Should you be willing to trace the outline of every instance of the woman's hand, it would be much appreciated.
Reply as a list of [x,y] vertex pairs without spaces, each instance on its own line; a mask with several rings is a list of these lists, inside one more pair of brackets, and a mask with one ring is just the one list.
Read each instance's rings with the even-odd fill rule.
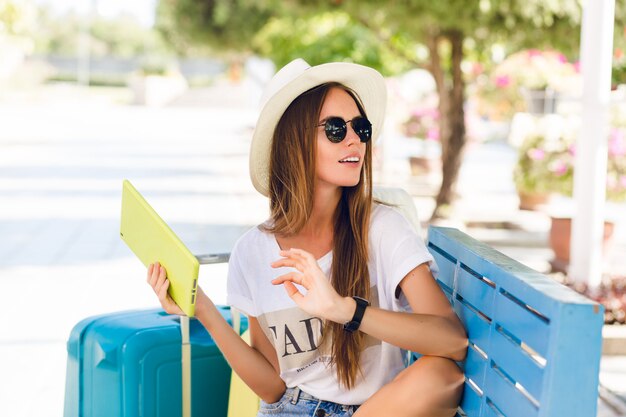
[[[340,323],[350,321],[355,309],[355,303],[352,298],[340,296],[331,285],[328,278],[323,272],[312,254],[300,249],[293,249],[280,251],[280,255],[285,257],[270,264],[273,268],[290,267],[297,269],[300,273],[292,272],[282,275],[272,280],[272,284],[277,285],[283,284],[290,298],[303,310],[309,314]],[[294,284],[300,285],[307,290],[307,294],[302,294]]]
[[158,263],[154,263],[149,265],[147,273],[147,281],[156,294],[162,307],[168,314],[185,315],[181,308],[176,304],[167,291],[169,287],[169,281],[167,278],[165,268]]

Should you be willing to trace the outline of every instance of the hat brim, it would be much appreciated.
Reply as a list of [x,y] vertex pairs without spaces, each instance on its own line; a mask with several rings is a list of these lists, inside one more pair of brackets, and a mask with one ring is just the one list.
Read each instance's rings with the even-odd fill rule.
[[344,85],[355,92],[361,100],[368,118],[372,124],[372,142],[377,139],[382,130],[387,99],[385,81],[381,74],[372,68],[352,63],[328,63],[309,68],[282,88],[271,97],[261,111],[253,135],[250,152],[250,176],[255,189],[265,196],[269,196],[269,170],[271,143],[275,128],[278,122],[291,102],[301,94],[316,86],[330,82],[337,82]]

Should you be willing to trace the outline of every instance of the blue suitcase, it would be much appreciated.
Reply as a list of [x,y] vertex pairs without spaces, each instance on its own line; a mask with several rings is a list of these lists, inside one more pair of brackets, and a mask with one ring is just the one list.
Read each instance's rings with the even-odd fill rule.
[[[166,314],[162,309],[147,310],[116,313],[88,318],[78,323],[72,330],[67,346],[68,353],[64,417],[158,416],[177,417],[182,415],[181,325],[179,317]],[[192,318],[189,322],[192,370],[191,385],[191,408],[193,417],[209,416],[214,417],[226,417],[231,369],[208,333],[198,320]],[[223,316],[231,323],[232,317],[229,307],[219,307]],[[247,328],[247,321],[242,317],[241,333]]]

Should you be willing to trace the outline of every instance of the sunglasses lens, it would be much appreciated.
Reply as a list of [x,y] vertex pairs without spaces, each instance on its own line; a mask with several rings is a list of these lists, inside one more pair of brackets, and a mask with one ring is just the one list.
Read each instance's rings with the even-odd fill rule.
[[370,122],[367,118],[363,117],[355,117],[351,122],[352,127],[355,132],[359,137],[361,142],[367,142],[371,139],[372,135],[372,126]]
[[346,124],[344,120],[338,117],[333,117],[328,119],[325,123],[325,132],[327,137],[330,141],[334,143],[338,143],[342,141],[345,137],[347,132],[347,128]]

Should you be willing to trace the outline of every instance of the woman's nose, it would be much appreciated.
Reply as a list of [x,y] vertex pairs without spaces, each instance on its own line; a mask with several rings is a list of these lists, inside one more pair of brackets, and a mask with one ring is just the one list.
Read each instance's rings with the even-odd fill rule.
[[348,124],[347,129],[346,137],[345,140],[347,145],[349,146],[351,145],[360,143],[360,139],[350,124]]

